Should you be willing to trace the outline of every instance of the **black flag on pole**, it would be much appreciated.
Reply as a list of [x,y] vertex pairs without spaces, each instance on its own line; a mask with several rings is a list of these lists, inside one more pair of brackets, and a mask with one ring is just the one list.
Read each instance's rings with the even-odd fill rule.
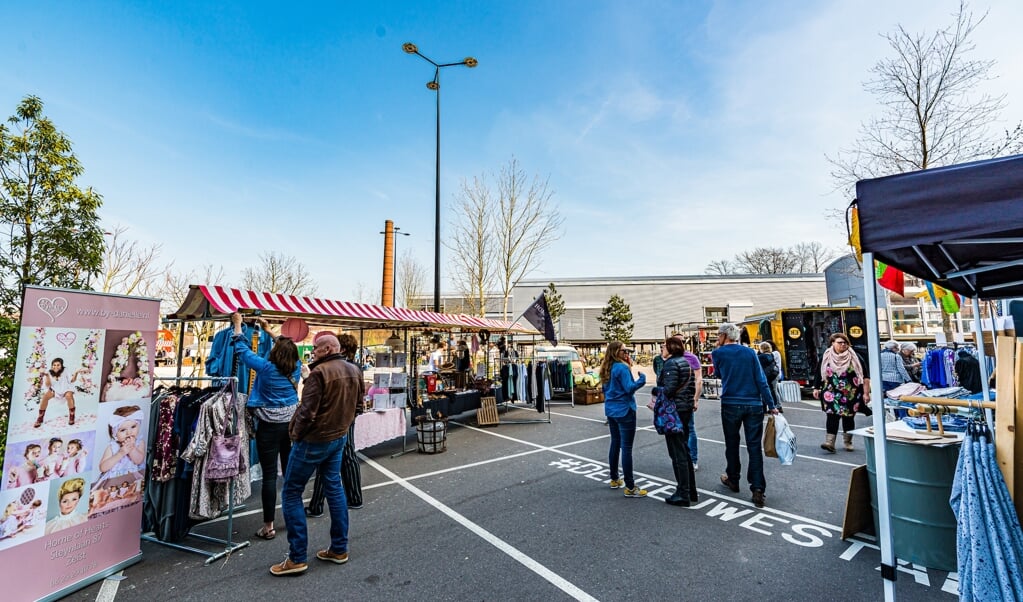
[[553,322],[549,313],[545,294],[541,292],[541,295],[533,302],[530,305],[522,315],[525,319],[542,333],[545,339],[557,346],[557,342]]

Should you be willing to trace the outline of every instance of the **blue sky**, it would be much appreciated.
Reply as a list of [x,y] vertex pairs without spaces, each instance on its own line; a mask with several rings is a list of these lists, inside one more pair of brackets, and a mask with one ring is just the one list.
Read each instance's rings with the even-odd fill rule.
[[[741,1],[299,2],[59,2],[7,0],[0,29],[0,115],[9,116],[27,93],[42,97],[49,117],[70,137],[86,171],[82,181],[104,195],[104,222],[130,227],[128,236],[159,244],[178,272],[208,263],[223,266],[232,285],[263,251],[276,250],[299,258],[318,281],[320,296],[351,299],[359,286],[379,291],[383,220],[390,219],[413,236],[400,238],[399,252],[410,247],[428,270],[427,289],[432,292],[435,98],[424,84],[432,78],[432,67],[400,49],[409,40],[437,62],[454,62],[471,55],[480,61],[478,69],[450,68],[442,72],[442,230],[450,231],[447,207],[463,179],[497,172],[514,156],[528,174],[547,178],[565,220],[564,234],[541,259],[531,278],[697,274],[710,262],[759,245],[784,246],[813,239],[837,247],[843,235],[826,212],[848,202],[831,181],[825,156],[853,143],[859,124],[878,109],[861,85],[887,49],[879,34],[901,23],[910,31],[927,31],[949,22],[956,0]],[[1023,2],[999,0],[974,6],[991,14],[978,31],[976,57],[997,60],[990,91],[1007,94],[1006,123],[1023,119],[1023,71],[1016,39],[1023,23]]]

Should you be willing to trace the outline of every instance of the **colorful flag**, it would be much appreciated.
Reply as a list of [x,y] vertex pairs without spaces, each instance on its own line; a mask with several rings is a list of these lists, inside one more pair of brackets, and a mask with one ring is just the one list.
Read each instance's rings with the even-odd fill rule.
[[918,297],[928,297],[935,307],[941,307],[944,312],[950,314],[959,313],[962,299],[959,294],[948,290],[938,285],[925,281],[925,290],[915,295]]
[[854,204],[849,211],[849,222],[848,226],[849,232],[848,243],[854,250],[858,262],[862,265],[863,260],[862,253],[862,248],[860,240],[860,230],[858,214],[858,208]]
[[904,273],[898,269],[876,260],[875,275],[878,285],[894,292],[901,296],[904,296]]

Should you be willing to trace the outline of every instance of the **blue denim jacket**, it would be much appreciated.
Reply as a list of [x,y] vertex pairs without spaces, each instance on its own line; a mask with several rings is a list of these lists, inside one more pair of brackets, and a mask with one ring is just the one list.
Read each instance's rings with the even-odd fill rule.
[[[248,341],[244,334],[237,336],[232,336],[234,351],[241,363],[249,369],[255,370],[256,374],[255,384],[247,400],[247,407],[283,407],[298,404],[298,397],[296,387],[286,376],[282,375],[275,365],[251,351]],[[301,363],[299,360],[291,377],[297,385],[301,376]]]
[[641,373],[638,380],[633,380],[631,370],[627,364],[620,362],[615,362],[611,369],[610,380],[602,385],[605,397],[604,409],[606,417],[620,418],[626,415],[629,410],[636,411],[635,392],[644,386],[647,378]]

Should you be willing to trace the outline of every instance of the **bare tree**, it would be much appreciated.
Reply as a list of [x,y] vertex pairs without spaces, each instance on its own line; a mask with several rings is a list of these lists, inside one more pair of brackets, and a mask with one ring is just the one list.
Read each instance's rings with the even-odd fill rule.
[[718,275],[727,275],[736,273],[736,269],[735,262],[731,260],[724,259],[720,260],[713,260],[704,270],[705,274]]
[[535,258],[560,237],[564,220],[552,198],[554,193],[549,187],[549,180],[535,176],[529,181],[514,156],[501,171],[498,180],[498,199],[499,205],[494,224],[498,243],[497,278],[503,297],[503,316],[508,319],[508,304],[513,286],[535,268]]
[[789,251],[780,247],[758,247],[749,251],[744,251],[736,255],[735,262],[738,273],[759,274],[776,274],[791,273],[796,265],[796,261]]
[[[228,285],[223,267],[207,264],[196,269],[182,273],[166,270],[161,291],[163,310],[166,314],[175,311],[182,306],[190,290],[190,285]],[[205,352],[203,343],[211,338],[217,325],[214,321],[203,321],[188,323],[188,329],[194,336],[198,356]],[[179,323],[169,325],[176,338],[181,336],[180,330],[184,325]],[[200,364],[194,360],[191,365],[191,375],[198,375],[200,371]],[[177,361],[183,361],[180,356]]]
[[[880,60],[872,69],[873,79],[865,83],[865,89],[876,96],[882,109],[880,114],[862,125],[860,135],[852,147],[829,159],[833,167],[832,176],[838,187],[850,190],[858,179],[883,176],[1015,153],[1023,149],[1023,123],[998,135],[990,131],[1005,105],[1005,97],[978,92],[982,83],[989,80],[994,61],[967,58],[976,47],[971,37],[988,13],[975,20],[966,3],[961,1],[950,25],[931,34],[911,34],[901,26],[885,36],[894,55]],[[942,326],[947,338],[952,338],[950,317],[943,312]]]
[[293,257],[275,251],[260,255],[261,264],[257,267],[247,268],[243,271],[243,286],[249,289],[265,292],[311,296],[316,294],[317,290],[316,283],[303,264]]
[[167,272],[171,265],[163,265],[159,263],[162,245],[158,244],[143,246],[139,241],[128,239],[125,235],[129,228],[118,225],[107,236],[101,271],[95,284],[95,291],[130,295],[134,294],[148,296],[159,295]]
[[378,298],[371,294],[368,287],[364,281],[358,280],[353,288],[352,297],[353,302],[375,304]]
[[793,271],[797,273],[821,273],[829,262],[837,257],[837,253],[835,249],[826,247],[821,243],[817,241],[810,242],[801,242],[792,246],[789,251],[795,261],[795,265]]
[[989,80],[994,61],[968,59],[967,55],[976,49],[971,37],[988,13],[975,20],[965,2],[961,2],[951,25],[930,34],[911,34],[901,26],[885,36],[893,53],[892,57],[880,60],[872,69],[873,79],[865,83],[865,89],[875,95],[883,108],[881,113],[862,125],[860,135],[852,147],[829,159],[833,167],[832,176],[838,186],[849,189],[859,180],[1015,153],[1023,147],[1023,123],[999,136],[991,133],[990,128],[1004,107],[1005,95],[993,96],[978,92],[981,83]]
[[409,307],[412,302],[422,297],[425,289],[426,275],[426,269],[415,257],[410,248],[402,253],[397,269],[398,291],[399,297],[398,304],[403,307]]
[[445,244],[452,252],[452,262],[451,278],[460,294],[464,298],[466,312],[473,315],[484,316],[487,293],[495,281],[496,258],[497,248],[493,231],[495,221],[491,192],[484,176],[473,177],[472,183],[463,180],[460,191],[455,200],[453,211],[455,218],[451,225],[452,235]]

